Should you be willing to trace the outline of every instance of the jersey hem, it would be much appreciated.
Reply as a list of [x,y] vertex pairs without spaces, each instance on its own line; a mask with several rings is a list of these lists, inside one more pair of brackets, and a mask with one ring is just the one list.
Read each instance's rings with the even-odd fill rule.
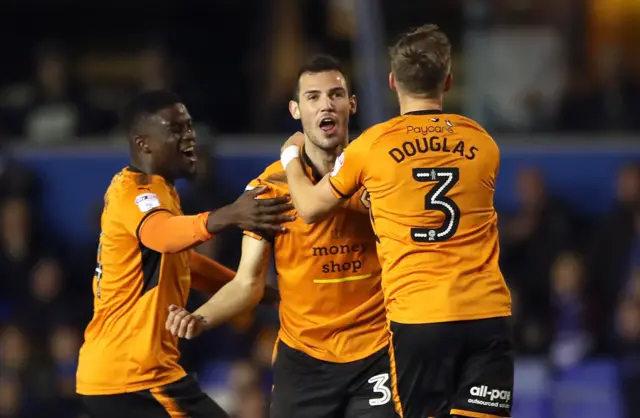
[[77,385],[76,389],[76,393],[87,396],[100,395],[116,395],[126,393],[137,392],[163,386],[173,383],[187,376],[187,372],[183,371],[179,374],[175,375],[173,374],[164,379],[159,380],[155,380],[152,382],[146,382],[134,385],[124,385],[124,387],[118,388],[107,388],[89,385]]
[[352,355],[342,355],[338,356],[328,355],[318,355],[318,353],[310,348],[296,342],[283,335],[279,335],[277,339],[293,349],[300,351],[313,358],[320,361],[339,364],[355,362],[356,361],[362,360],[376,353],[385,347],[389,345],[389,340],[387,332],[385,330],[385,337],[380,343],[370,350],[369,350]]
[[426,319],[418,320],[412,319],[412,317],[407,318],[405,315],[396,315],[388,314],[388,320],[401,324],[424,324],[435,323],[450,322],[465,321],[478,320],[502,317],[507,317],[512,315],[511,309],[507,310],[495,311],[485,313],[462,315],[451,315],[439,317],[426,317]]

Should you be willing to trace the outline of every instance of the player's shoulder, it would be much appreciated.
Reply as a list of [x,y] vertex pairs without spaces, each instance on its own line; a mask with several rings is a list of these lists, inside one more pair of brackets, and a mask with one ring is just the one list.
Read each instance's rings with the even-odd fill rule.
[[495,142],[491,135],[487,132],[485,128],[481,126],[478,122],[468,117],[456,114],[446,115],[446,116],[451,117],[444,123],[451,124],[453,128],[466,129],[470,130],[478,135],[479,137],[484,138],[492,142]]
[[165,180],[161,176],[153,175],[149,175],[132,169],[128,167],[115,174],[108,188],[107,193],[108,198],[112,202],[124,199],[138,199],[143,200],[147,197],[153,197],[158,198],[157,194],[163,194],[168,191],[169,187]]
[[250,181],[245,190],[250,190],[265,185],[269,187],[271,194],[278,195],[283,195],[288,193],[288,186],[286,173],[279,159],[268,166],[267,166],[262,173],[251,181]]

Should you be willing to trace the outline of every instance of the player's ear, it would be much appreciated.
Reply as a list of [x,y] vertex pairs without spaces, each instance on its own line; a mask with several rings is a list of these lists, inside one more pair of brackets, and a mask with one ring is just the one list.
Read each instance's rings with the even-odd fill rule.
[[289,110],[291,115],[295,120],[299,120],[301,119],[299,105],[297,101],[291,100],[289,103]]
[[390,72],[389,75],[389,86],[391,90],[395,91],[397,90],[395,77],[394,76],[392,72]]
[[133,143],[140,149],[141,149],[143,153],[150,153],[150,148],[148,144],[147,137],[142,135],[136,135],[133,139]]
[[453,81],[453,76],[450,72],[445,79],[444,88],[444,92],[448,92],[451,89]]
[[356,113],[357,109],[357,99],[356,95],[351,95],[349,99],[350,109],[350,115],[352,115]]

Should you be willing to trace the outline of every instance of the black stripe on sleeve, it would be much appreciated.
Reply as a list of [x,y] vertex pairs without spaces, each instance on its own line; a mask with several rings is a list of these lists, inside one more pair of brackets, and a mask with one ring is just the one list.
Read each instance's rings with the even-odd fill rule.
[[343,199],[348,199],[353,196],[353,193],[349,195],[347,195],[341,192],[333,183],[329,177],[329,184],[334,191]]

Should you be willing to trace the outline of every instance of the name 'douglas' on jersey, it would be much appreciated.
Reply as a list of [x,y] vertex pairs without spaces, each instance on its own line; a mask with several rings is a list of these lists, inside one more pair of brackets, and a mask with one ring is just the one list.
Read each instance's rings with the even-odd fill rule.
[[[455,153],[469,160],[473,160],[478,150],[477,146],[467,146],[463,140],[459,140],[457,143],[453,144],[449,138],[434,135],[430,137],[423,136],[422,138],[417,138],[403,142],[400,147],[395,147],[389,150],[388,153],[396,163],[400,163],[406,159],[416,155],[431,152]],[[435,126],[415,127],[410,125],[406,129],[406,133],[409,134],[432,132],[453,133],[453,129],[439,126]]]

